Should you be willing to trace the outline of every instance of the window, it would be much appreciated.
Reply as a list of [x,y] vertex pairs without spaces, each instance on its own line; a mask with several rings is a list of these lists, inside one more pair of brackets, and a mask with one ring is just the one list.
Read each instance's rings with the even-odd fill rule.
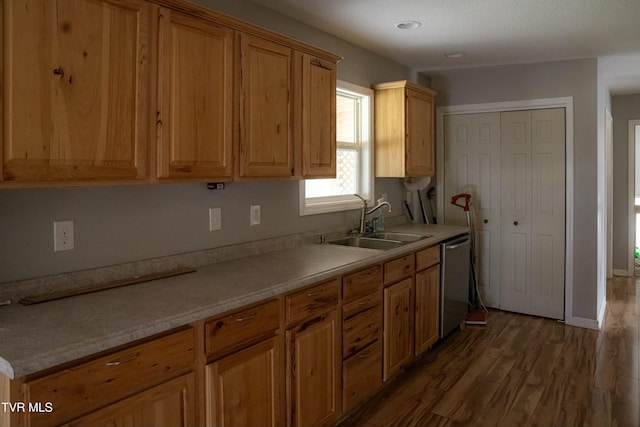
[[361,208],[362,202],[352,195],[356,193],[370,201],[373,197],[372,138],[373,112],[371,103],[374,92],[370,89],[344,82],[338,81],[336,96],[336,147],[337,177],[332,179],[316,179],[304,180],[300,182],[300,214],[305,215],[341,211]]

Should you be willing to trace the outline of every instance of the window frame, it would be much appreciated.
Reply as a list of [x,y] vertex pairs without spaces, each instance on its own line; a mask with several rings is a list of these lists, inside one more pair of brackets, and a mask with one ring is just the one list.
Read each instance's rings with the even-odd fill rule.
[[[374,187],[373,151],[374,123],[374,91],[369,88],[342,81],[337,79],[336,86],[337,96],[341,93],[358,97],[360,101],[359,133],[360,158],[359,194],[366,199],[368,203],[373,203]],[[302,216],[359,209],[362,207],[362,201],[353,195],[338,195],[316,198],[306,198],[306,180],[301,180],[299,184],[299,214]],[[336,142],[336,151],[341,147]]]

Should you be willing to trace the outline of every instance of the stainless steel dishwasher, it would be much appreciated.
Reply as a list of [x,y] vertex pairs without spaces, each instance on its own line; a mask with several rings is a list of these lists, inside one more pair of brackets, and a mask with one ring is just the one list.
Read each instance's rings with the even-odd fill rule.
[[470,247],[470,238],[468,233],[445,241],[440,243],[441,257],[440,287],[441,292],[440,311],[440,338],[445,337],[455,329],[465,320],[468,311],[469,289]]

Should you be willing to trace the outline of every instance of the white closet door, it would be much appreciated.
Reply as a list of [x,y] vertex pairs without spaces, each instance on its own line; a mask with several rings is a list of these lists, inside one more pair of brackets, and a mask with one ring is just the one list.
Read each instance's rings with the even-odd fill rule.
[[445,224],[466,225],[466,216],[462,209],[450,203],[452,195],[467,193],[472,194],[472,202],[475,209],[476,247],[479,254],[477,276],[480,292],[485,304],[491,307],[499,307],[500,302],[500,143],[500,113],[488,113],[445,116],[444,125],[445,144],[444,215]]
[[566,198],[565,167],[565,110],[561,108],[532,111],[532,275],[531,309],[533,313],[542,316],[560,319],[564,318],[565,272],[565,202]]
[[501,204],[502,265],[501,276],[501,309],[553,318],[563,318],[564,305],[565,177],[565,150],[564,109],[505,112],[501,113],[501,169],[502,181]]
[[501,168],[502,180],[501,203],[502,207],[501,230],[502,239],[501,251],[502,255],[501,288],[501,308],[510,311],[530,314],[531,264],[530,266],[531,204],[531,111],[501,112]]

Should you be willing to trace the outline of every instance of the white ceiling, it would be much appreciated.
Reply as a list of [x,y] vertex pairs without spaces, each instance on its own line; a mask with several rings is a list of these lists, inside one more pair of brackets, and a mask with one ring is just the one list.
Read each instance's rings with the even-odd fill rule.
[[[423,72],[446,69],[596,57],[600,58],[604,78],[614,93],[640,93],[640,0],[254,0],[255,2],[391,59],[412,69]],[[414,30],[399,30],[395,26],[399,21],[418,20],[423,26]],[[461,58],[447,58],[443,54],[462,51],[466,55]]]

